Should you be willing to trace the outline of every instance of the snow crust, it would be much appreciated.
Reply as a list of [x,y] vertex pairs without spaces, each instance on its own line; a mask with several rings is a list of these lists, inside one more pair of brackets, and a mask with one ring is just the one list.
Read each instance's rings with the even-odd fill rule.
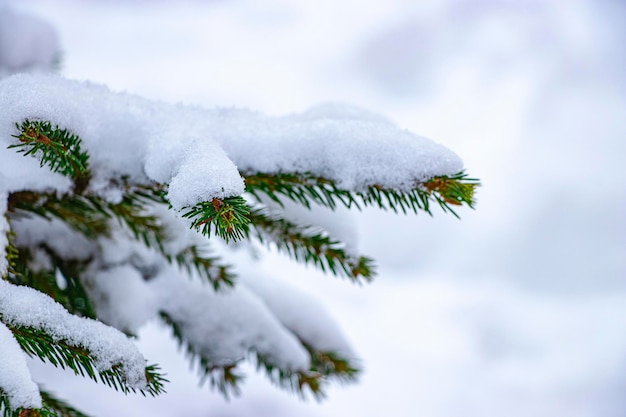
[[272,313],[290,330],[308,345],[321,352],[334,352],[347,359],[355,359],[356,356],[342,332],[330,315],[320,304],[309,295],[281,281],[265,276],[252,276],[245,273],[240,280],[263,300]]
[[[462,162],[455,154],[442,146],[397,127],[379,116],[353,107],[335,104],[319,106],[301,114],[278,117],[270,117],[246,110],[232,109],[204,109],[154,102],[127,94],[110,92],[106,87],[85,82],[72,81],[50,75],[29,75],[19,74],[0,81],[0,107],[7,110],[0,115],[0,140],[7,144],[14,143],[15,123],[25,119],[50,121],[79,135],[90,155],[93,174],[92,191],[104,193],[110,185],[110,180],[126,176],[137,183],[151,180],[170,184],[169,199],[175,209],[220,197],[243,194],[244,186],[238,171],[246,173],[308,172],[335,180],[342,188],[358,190],[373,184],[399,189],[411,189],[418,182],[437,175],[453,174],[462,169]],[[11,189],[38,187],[68,188],[67,180],[43,170],[33,169],[35,161],[29,161],[33,174],[11,177]],[[25,164],[13,149],[0,152],[0,163],[7,168]]]
[[0,323],[0,351],[3,353],[0,356],[0,388],[8,397],[11,407],[16,408],[39,408],[43,405],[37,384],[33,382],[26,362],[26,359],[18,343],[9,329],[2,323]]
[[[0,139],[7,145],[17,140],[10,136],[16,134],[15,123],[25,120],[47,120],[80,136],[85,150],[89,153],[93,180],[91,187],[93,192],[108,196],[111,180],[128,177],[130,181],[144,183],[150,180],[171,184],[170,203],[177,209],[217,197],[243,194],[243,182],[235,166],[205,132],[196,130],[193,124],[181,124],[176,114],[185,111],[178,107],[150,101],[126,94],[113,93],[103,86],[85,82],[70,81],[57,76],[17,74],[0,82],[0,108],[6,109],[0,117]],[[51,177],[48,168],[35,170],[24,178],[42,180],[40,189],[46,186],[58,189],[67,186],[66,179],[57,175],[53,184],[45,179]],[[0,165],[7,168],[22,165],[24,158],[13,150],[3,149],[0,155]],[[10,183],[13,190],[26,188],[32,185],[15,176]]]
[[132,342],[121,332],[100,322],[70,314],[59,304],[46,295],[29,287],[13,285],[0,279],[0,314],[4,323],[11,325],[41,329],[51,336],[55,341],[64,341],[75,346],[82,346],[92,353],[95,367],[100,371],[111,369],[112,365],[121,364],[127,382],[129,386],[141,389],[146,387],[145,372],[145,360]]

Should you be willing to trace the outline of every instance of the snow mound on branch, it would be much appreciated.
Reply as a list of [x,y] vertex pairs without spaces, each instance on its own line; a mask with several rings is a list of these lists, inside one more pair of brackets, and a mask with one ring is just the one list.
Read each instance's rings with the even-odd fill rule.
[[2,321],[8,325],[40,329],[50,335],[54,341],[63,341],[73,346],[80,346],[88,350],[93,358],[96,369],[103,371],[111,369],[114,365],[121,364],[128,385],[135,388],[142,389],[147,386],[145,375],[145,360],[134,344],[122,332],[91,319],[78,317],[69,313],[59,304],[46,295],[29,287],[13,285],[0,279],[0,314]]
[[294,371],[306,371],[310,365],[310,356],[294,335],[282,325],[262,301],[242,284],[226,291],[215,292],[211,287],[191,281],[184,282],[179,279],[179,272],[172,268],[169,274],[165,271],[154,280],[155,290],[161,294],[164,310],[178,326],[186,341],[202,356],[209,359],[212,365],[221,366],[235,363],[245,358],[250,350],[255,351],[268,362],[282,369]]
[[[230,161],[221,148],[212,142],[209,132],[196,129],[194,124],[182,124],[178,113],[185,112],[184,108],[150,101],[131,95],[113,92],[103,86],[85,82],[70,81],[57,76],[19,74],[0,81],[0,108],[4,109],[0,121],[0,137],[7,145],[18,140],[10,137],[16,134],[15,124],[26,119],[48,121],[77,135],[82,139],[84,149],[89,153],[92,173],[91,190],[107,197],[111,180],[126,177],[133,182],[144,182],[152,180],[162,183],[171,183],[170,201],[176,210],[210,199],[242,194],[244,190],[243,182],[234,164]],[[25,163],[24,158],[12,149],[1,149],[0,163],[7,168]],[[39,173],[27,176],[50,177],[50,170],[45,166]],[[25,187],[24,181],[15,178],[11,183],[13,187]]]
[[32,380],[27,365],[25,356],[16,340],[11,332],[4,324],[0,323],[0,350],[2,353],[0,356],[0,390],[7,395],[11,406],[15,409],[20,407],[29,408],[41,408],[42,402],[38,387]]
[[[91,190],[110,197],[111,180],[125,177],[134,182],[156,181],[169,184],[169,199],[176,210],[210,199],[243,194],[244,186],[239,171],[246,173],[305,172],[335,180],[341,188],[359,190],[375,184],[388,188],[407,190],[434,176],[454,174],[462,169],[462,162],[452,151],[427,139],[398,128],[382,117],[354,107],[336,104],[319,106],[301,114],[282,117],[270,117],[246,110],[234,109],[205,109],[155,102],[127,94],[113,92],[101,85],[67,80],[56,76],[31,75],[19,74],[0,82],[0,139],[8,145],[17,141],[15,124],[26,119],[48,121],[80,136],[89,155],[92,172]],[[30,169],[27,175],[11,175],[11,191],[20,188],[41,189],[49,186],[63,191],[68,188],[67,180],[51,174],[48,169],[35,169],[35,161],[27,162],[13,150],[0,149],[0,165],[7,171],[28,165]]]
[[301,340],[316,350],[322,352],[334,352],[347,359],[354,359],[355,355],[340,329],[327,311],[315,300],[307,294],[283,282],[278,281],[267,276],[262,277],[242,274],[241,278],[242,282],[264,301],[267,306],[278,319]]
[[213,135],[244,174],[260,172],[268,173],[293,172],[308,173],[334,180],[341,188],[358,191],[375,184],[404,191],[414,188],[417,183],[430,179],[434,176],[455,174],[463,168],[462,160],[452,151],[430,140],[399,128],[379,115],[352,106],[337,104],[328,104],[315,107],[305,113],[279,117],[269,117],[249,111],[236,109],[216,109],[207,114],[203,121],[207,129],[211,129]]

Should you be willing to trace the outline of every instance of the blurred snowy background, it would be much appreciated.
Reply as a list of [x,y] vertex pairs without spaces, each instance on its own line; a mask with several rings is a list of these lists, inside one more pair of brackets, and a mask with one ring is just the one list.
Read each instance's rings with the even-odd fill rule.
[[256,268],[260,275],[276,275],[314,294],[334,314],[362,358],[365,371],[359,384],[332,389],[324,403],[304,402],[277,389],[251,371],[242,396],[227,402],[207,387],[197,387],[197,379],[164,330],[155,325],[146,327],[138,343],[148,360],[162,365],[171,381],[168,394],[156,399],[122,396],[79,378],[57,378],[61,372],[31,363],[48,388],[95,415],[208,416],[357,416],[484,417],[517,416],[620,417],[626,415],[626,70],[626,3],[620,0],[444,0],[438,1],[374,0],[258,1],[246,0],[183,1],[5,0],[13,9],[41,17],[56,27],[63,52],[60,73],[69,78],[89,80],[154,99],[200,105],[249,107],[271,115],[298,112],[322,101],[349,102],[383,114],[400,125],[452,148],[464,159],[469,173],[483,180],[476,211],[461,211],[461,221],[437,212],[434,218],[396,215],[371,210],[356,216],[362,252],[378,259],[379,277],[373,284],[361,288],[294,264],[279,256],[266,256]]

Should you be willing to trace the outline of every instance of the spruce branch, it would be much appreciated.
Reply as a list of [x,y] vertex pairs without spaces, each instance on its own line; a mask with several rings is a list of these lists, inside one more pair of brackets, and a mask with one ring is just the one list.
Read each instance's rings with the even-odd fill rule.
[[60,196],[50,193],[38,193],[27,191],[10,193],[8,204],[8,213],[17,215],[34,214],[50,220],[56,218],[64,222],[74,229],[90,239],[108,235],[109,231],[108,221],[111,215],[107,210],[106,204],[97,197],[83,196],[75,194],[71,194]]
[[[34,271],[29,265],[29,260],[33,258],[29,248],[18,248],[18,259],[15,269],[7,276],[11,282],[18,285],[25,285],[40,291],[48,295],[64,307],[71,313],[83,317],[96,319],[96,312],[82,283],[80,276],[85,269],[89,261],[67,260],[59,256],[50,248],[45,245],[39,246],[52,261],[53,268]],[[63,279],[62,285],[59,284],[58,273],[60,273]]]
[[5,250],[5,258],[8,265],[6,273],[1,278],[6,279],[12,275],[18,274],[19,265],[18,261],[19,257],[19,252],[14,242],[15,240],[15,232],[10,229],[6,232],[7,240],[7,244]]
[[332,238],[324,231],[318,227],[297,225],[281,217],[269,214],[266,209],[250,208],[250,215],[251,224],[259,241],[268,244],[273,243],[278,250],[286,253],[297,261],[315,265],[325,272],[329,271],[336,276],[344,276],[356,282],[360,282],[360,280],[371,281],[375,273],[372,259],[364,256],[353,256],[346,252],[342,243]]
[[195,244],[186,248],[174,256],[169,258],[171,263],[172,257],[180,268],[184,269],[190,274],[194,271],[202,278],[211,283],[216,291],[224,287],[230,287],[234,286],[235,281],[235,276],[230,265],[226,265],[220,264],[220,259],[217,257],[212,257],[204,254],[202,249]]
[[337,352],[327,352],[316,350],[310,345],[302,341],[301,341],[311,356],[311,371],[330,379],[335,379],[345,383],[354,382],[362,370],[352,365],[348,359],[341,357]]
[[325,384],[326,380],[325,376],[320,373],[313,370],[305,371],[293,371],[282,369],[277,366],[262,355],[256,354],[257,370],[262,370],[270,381],[279,387],[297,394],[302,398],[306,397],[307,393],[312,394],[318,401],[326,397]]
[[[121,365],[115,365],[106,371],[97,371],[89,351],[82,347],[71,345],[67,342],[54,340],[51,336],[39,329],[14,325],[5,323],[12,332],[21,348],[31,357],[37,357],[58,367],[71,369],[77,375],[88,377],[94,381],[103,383],[126,394],[137,391],[137,389],[127,384],[125,375]],[[149,394],[155,396],[164,392],[163,385],[167,380],[159,374],[156,366],[152,365],[145,368],[145,375],[148,384],[147,388],[138,390],[143,395]]]
[[385,210],[389,209],[395,212],[415,212],[424,211],[432,215],[429,204],[434,201],[440,205],[444,211],[449,211],[458,217],[451,206],[466,204],[473,208],[475,190],[480,184],[477,179],[469,178],[463,171],[451,176],[438,176],[422,183],[416,183],[413,189],[406,191],[385,188],[379,185],[372,185],[361,191],[352,191],[339,188],[333,180],[317,176],[310,173],[280,173],[276,174],[256,173],[245,176],[246,190],[261,202],[261,193],[282,205],[281,196],[310,208],[311,201],[334,210],[338,203],[348,208],[355,207],[361,210],[361,205],[378,207]]
[[240,383],[244,380],[244,376],[238,372],[237,363],[222,365],[216,365],[200,353],[191,345],[186,341],[178,323],[171,318],[166,312],[160,312],[160,316],[164,323],[171,328],[172,334],[176,340],[180,349],[184,351],[192,366],[196,368],[200,378],[200,383],[203,384],[208,381],[212,389],[217,389],[225,398],[229,398],[231,394],[236,396],[240,394]]
[[327,352],[317,351],[309,345],[301,341],[303,345],[309,352],[311,359],[311,364],[308,371],[292,371],[281,369],[276,366],[266,358],[261,355],[256,354],[257,369],[263,369],[267,376],[273,383],[282,388],[290,390],[304,398],[309,391],[318,401],[326,397],[325,389],[328,384],[334,380],[346,383],[354,382],[361,370],[352,365],[348,360],[333,352]]
[[51,415],[58,417],[87,417],[89,416],[71,406],[66,402],[62,400],[57,398],[52,394],[40,388],[40,392],[45,410],[52,413]]
[[114,217],[132,233],[135,239],[144,243],[147,247],[156,249],[160,252],[165,255],[165,251],[163,247],[163,240],[165,237],[165,231],[159,219],[155,216],[149,213],[147,205],[153,201],[150,196],[140,192],[127,192],[118,204],[108,203],[107,206],[108,212]]
[[17,148],[19,153],[26,155],[41,156],[40,166],[48,165],[52,171],[74,178],[89,176],[88,164],[89,155],[81,150],[81,140],[78,136],[56,126],[47,121],[36,121],[24,120],[22,124],[16,123],[16,127],[21,133],[12,136],[19,140],[18,144],[10,145],[9,148]]
[[181,217],[192,219],[192,223],[191,227],[201,231],[202,235],[209,236],[213,233],[227,241],[231,239],[240,240],[245,237],[248,229],[249,217],[249,208],[244,198],[240,196],[235,196],[222,199],[214,198],[209,202],[201,202],[192,207],[187,207]]

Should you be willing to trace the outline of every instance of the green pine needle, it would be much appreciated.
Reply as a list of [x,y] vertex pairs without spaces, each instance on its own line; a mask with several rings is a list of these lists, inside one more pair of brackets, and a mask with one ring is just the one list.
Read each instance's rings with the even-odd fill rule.
[[20,132],[19,135],[12,135],[21,142],[8,147],[15,148],[26,156],[31,155],[41,157],[40,166],[47,165],[53,171],[74,178],[88,175],[88,153],[81,151],[81,139],[67,130],[59,128],[59,126],[52,127],[52,123],[45,121],[34,121],[26,120],[20,124],[15,125]]
[[[54,266],[50,269],[44,269],[35,271],[29,267],[29,260],[33,258],[28,248],[20,248],[18,254],[18,261],[14,270],[7,276],[11,282],[18,285],[26,285],[48,295],[63,306],[71,313],[83,317],[96,319],[95,310],[80,278],[81,273],[86,269],[86,262],[63,259],[47,246],[43,245],[39,248],[44,251]],[[59,273],[62,277],[63,284],[59,285],[58,279]]]
[[211,283],[216,291],[224,287],[232,287],[235,283],[235,276],[230,265],[221,265],[219,257],[212,257],[204,254],[202,249],[197,246],[191,246],[186,248],[174,256],[168,258],[175,260],[179,267],[185,270],[190,274],[194,271],[202,278]]
[[360,280],[371,281],[375,273],[372,259],[363,256],[357,257],[348,254],[344,248],[344,244],[332,238],[320,228],[311,226],[307,227],[300,226],[274,215],[268,214],[266,210],[252,208],[250,212],[250,219],[257,238],[263,243],[273,243],[278,250],[285,252],[297,261],[315,265],[325,272],[330,272],[336,276],[344,276],[356,282],[360,282]]
[[240,240],[245,237],[248,229],[249,217],[249,208],[244,198],[240,196],[222,198],[221,199],[215,198],[208,202],[201,202],[192,207],[186,209],[181,217],[192,219],[192,227],[200,230],[203,235],[210,237],[212,233],[222,238],[227,241],[231,239]]
[[49,193],[38,193],[27,191],[10,193],[8,204],[8,212],[18,215],[35,214],[49,220],[55,218],[60,220],[90,239],[95,239],[101,236],[107,236],[109,231],[108,222],[111,215],[103,201],[96,197],[91,197],[72,194],[61,196]]
[[23,351],[32,357],[37,357],[58,367],[71,369],[77,375],[89,378],[97,382],[99,381],[126,394],[138,391],[144,395],[148,394],[154,396],[164,392],[163,384],[168,381],[159,372],[156,366],[146,366],[146,377],[149,386],[145,389],[137,389],[126,384],[124,372],[120,365],[114,365],[111,369],[104,371],[97,371],[89,351],[79,346],[73,346],[63,341],[56,341],[48,334],[40,330],[28,327],[15,326],[5,323],[12,332]]
[[244,375],[238,372],[237,363],[222,365],[213,364],[210,360],[197,351],[187,342],[179,324],[175,321],[165,312],[161,312],[160,315],[164,323],[171,328],[172,333],[178,344],[180,349],[184,350],[192,365],[198,370],[201,385],[208,381],[212,389],[217,389],[226,399],[232,395],[236,396],[240,394],[240,384],[244,379]]
[[348,208],[356,207],[361,210],[361,205],[377,207],[386,210],[403,213],[424,211],[431,214],[430,203],[437,202],[444,211],[448,211],[458,217],[451,206],[456,206],[464,204],[473,207],[475,190],[480,184],[477,179],[469,178],[463,171],[451,176],[439,176],[423,183],[417,183],[413,189],[406,191],[385,188],[379,185],[368,186],[365,191],[352,191],[339,188],[334,181],[308,173],[281,173],[275,174],[257,173],[245,176],[246,190],[261,202],[261,193],[282,205],[281,197],[285,197],[308,208],[311,208],[311,201],[334,210],[338,203]]

